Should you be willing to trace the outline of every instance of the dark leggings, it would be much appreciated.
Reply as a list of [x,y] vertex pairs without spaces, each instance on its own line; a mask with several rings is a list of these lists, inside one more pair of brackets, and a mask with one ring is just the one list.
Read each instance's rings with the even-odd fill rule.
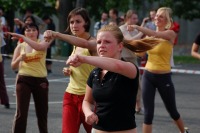
[[174,86],[171,79],[171,73],[163,74],[154,74],[150,72],[146,71],[145,71],[142,78],[142,94],[144,109],[144,123],[149,125],[152,124],[153,119],[154,115],[154,108],[155,104],[154,104],[156,89],[157,89],[161,97],[168,112],[173,120],[178,120],[180,117],[180,115],[177,110],[175,98],[175,91]]
[[40,133],[48,133],[47,124],[48,104],[48,95],[49,87],[48,89],[49,84],[47,79],[44,76],[44,78],[25,76],[19,75],[17,80],[16,89],[16,99],[17,105],[16,112],[13,123],[13,133],[26,133],[27,120],[31,95],[32,93],[35,106],[36,113],[39,130]]
[[4,104],[4,105],[9,103],[9,99],[8,96],[5,82],[4,77],[4,68],[3,64],[4,66],[3,62],[0,62],[0,104]]

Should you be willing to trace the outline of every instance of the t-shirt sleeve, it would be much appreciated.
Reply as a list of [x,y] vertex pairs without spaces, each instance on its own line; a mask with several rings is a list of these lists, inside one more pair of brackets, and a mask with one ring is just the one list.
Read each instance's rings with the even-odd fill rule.
[[198,45],[200,45],[200,33],[199,33],[194,42]]

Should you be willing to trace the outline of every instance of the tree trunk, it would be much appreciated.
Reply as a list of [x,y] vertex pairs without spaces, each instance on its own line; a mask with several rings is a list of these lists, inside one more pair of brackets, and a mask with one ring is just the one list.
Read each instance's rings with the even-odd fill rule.
[[59,5],[58,13],[59,23],[59,32],[64,32],[66,30],[67,26],[67,17],[69,13],[73,8],[73,5],[72,0],[60,0]]
[[76,7],[85,7],[85,0],[76,0]]

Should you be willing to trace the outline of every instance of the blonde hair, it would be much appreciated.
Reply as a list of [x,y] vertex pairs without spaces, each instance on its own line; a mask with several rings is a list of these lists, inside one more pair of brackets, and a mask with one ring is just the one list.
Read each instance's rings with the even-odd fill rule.
[[126,47],[132,51],[135,52],[144,52],[151,49],[155,46],[160,43],[162,39],[160,39],[152,37],[148,37],[143,39],[137,40],[125,40],[123,35],[121,31],[118,26],[110,25],[106,25],[104,26],[98,31],[97,36],[98,34],[98,33],[107,31],[112,33],[112,35],[116,38],[118,43],[123,42],[124,46],[125,47]]
[[113,25],[106,25],[102,27],[97,33],[98,36],[98,33],[103,32],[107,32],[105,31],[111,32],[114,37],[116,38],[118,43],[123,42],[124,37],[123,36],[122,32],[121,31],[118,27],[119,26]]
[[169,29],[172,25],[173,22],[172,17],[172,9],[168,7],[162,7],[158,9],[157,12],[158,13],[164,13],[164,15],[165,15],[167,19],[167,23],[165,27],[167,29]]

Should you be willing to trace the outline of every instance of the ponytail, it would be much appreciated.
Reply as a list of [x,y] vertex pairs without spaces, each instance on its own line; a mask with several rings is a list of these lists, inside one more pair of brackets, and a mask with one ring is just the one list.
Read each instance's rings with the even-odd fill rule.
[[134,52],[144,52],[149,50],[153,48],[162,41],[164,40],[162,39],[161,39],[153,37],[148,37],[143,39],[137,40],[124,40],[124,47],[128,48],[129,49]]

